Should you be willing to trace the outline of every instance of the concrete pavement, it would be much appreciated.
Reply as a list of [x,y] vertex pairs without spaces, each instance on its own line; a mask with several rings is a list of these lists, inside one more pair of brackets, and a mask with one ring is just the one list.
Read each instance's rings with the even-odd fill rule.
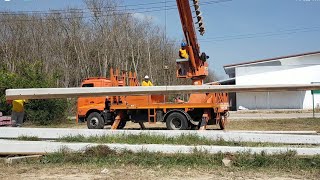
[[296,144],[320,144],[320,135],[303,135],[281,134],[250,133],[244,132],[220,131],[210,131],[186,130],[182,131],[168,130],[108,130],[104,129],[100,130],[86,129],[55,128],[19,128],[5,127],[1,129],[0,134],[0,138],[12,139],[17,138],[20,136],[33,136],[37,137],[41,139],[57,139],[62,137],[71,136],[76,136],[81,135],[85,137],[96,136],[126,135],[138,135],[142,134],[149,135],[157,135],[169,137],[174,137],[184,135],[195,135],[200,137],[204,137],[213,140],[219,140],[245,142],[268,142],[273,143]]
[[7,154],[45,154],[59,151],[63,149],[66,149],[70,151],[83,151],[87,148],[99,145],[105,145],[112,149],[117,151],[128,150],[134,152],[158,152],[170,154],[175,153],[183,153],[188,154],[193,152],[196,150],[203,152],[214,154],[220,152],[225,153],[230,152],[228,153],[246,152],[251,154],[264,152],[268,154],[284,153],[290,151],[296,151],[298,155],[316,155],[320,154],[320,148],[306,148],[284,147],[245,147],[223,146],[208,146],[204,145],[194,146],[177,145],[159,144],[138,144],[133,145],[129,144],[108,144],[86,143],[69,143],[57,142],[35,141],[24,141],[4,140],[0,140],[0,154],[6,155]]

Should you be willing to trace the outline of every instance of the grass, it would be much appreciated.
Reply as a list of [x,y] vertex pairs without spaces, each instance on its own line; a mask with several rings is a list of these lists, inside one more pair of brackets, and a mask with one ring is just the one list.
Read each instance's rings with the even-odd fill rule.
[[83,128],[81,129],[87,128],[87,124],[85,123],[79,123],[79,124],[74,121],[76,120],[69,119],[67,120],[63,120],[60,122],[53,122],[52,124],[44,125],[40,125],[34,124],[30,122],[28,122],[24,123],[24,127],[33,128]]
[[41,139],[39,137],[35,136],[20,136],[16,139],[18,140],[25,141],[41,141]]
[[62,150],[59,152],[45,155],[41,163],[48,164],[64,164],[68,163],[73,164],[92,164],[102,166],[108,165],[111,166],[121,166],[132,165],[144,167],[177,167],[200,168],[211,168],[211,169],[223,166],[222,161],[223,158],[227,157],[232,160],[232,166],[236,168],[243,169],[268,168],[275,168],[281,170],[304,170],[311,171],[320,169],[320,156],[311,156],[305,157],[297,156],[295,152],[290,151],[286,153],[272,155],[268,155],[263,152],[259,154],[242,153],[234,154],[225,154],[221,153],[215,154],[210,154],[203,152],[195,151],[191,154],[182,154],[178,153],[174,154],[150,153],[146,152],[133,153],[128,151],[117,152],[106,146],[98,146],[87,148],[83,154],[83,152],[71,152],[67,150]]
[[251,130],[272,131],[315,131],[320,132],[320,119],[318,118],[301,118],[299,119],[282,119],[260,120],[244,120],[230,121],[227,125],[227,130]]
[[[114,143],[137,144],[164,144],[187,145],[208,145],[229,146],[238,146],[257,147],[280,146],[288,146],[288,144],[274,143],[249,142],[230,141],[226,141],[221,138],[218,140],[213,140],[195,135],[182,135],[174,137],[169,137],[157,135],[152,135],[140,134],[138,135],[121,135],[101,136],[97,136],[85,137],[81,135],[75,136],[71,136],[63,137],[57,140],[61,142],[79,142],[102,143]],[[309,147],[313,145],[295,145],[301,147]]]

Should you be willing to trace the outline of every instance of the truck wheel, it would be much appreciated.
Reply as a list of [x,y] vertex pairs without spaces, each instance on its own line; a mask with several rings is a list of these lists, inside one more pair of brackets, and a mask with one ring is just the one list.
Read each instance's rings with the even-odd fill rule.
[[103,129],[105,124],[104,121],[104,120],[100,114],[101,113],[96,112],[92,112],[91,115],[90,113],[87,119],[87,125],[88,129]]
[[167,117],[166,121],[166,125],[167,129],[172,130],[184,130],[188,129],[188,125],[189,126],[187,118],[182,114],[178,112],[174,112],[172,113]]

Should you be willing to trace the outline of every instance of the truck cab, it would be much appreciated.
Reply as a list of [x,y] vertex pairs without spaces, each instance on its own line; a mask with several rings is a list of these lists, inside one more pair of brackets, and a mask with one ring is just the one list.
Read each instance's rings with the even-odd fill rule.
[[[87,118],[90,113],[95,112],[99,113],[103,112],[105,108],[106,96],[102,96],[98,97],[82,97],[78,98],[77,105],[77,114],[78,122],[86,122],[86,116]],[[112,85],[111,81],[107,78],[94,77],[92,78],[88,78],[83,81],[81,85],[81,87],[85,88],[88,87],[111,87]]]

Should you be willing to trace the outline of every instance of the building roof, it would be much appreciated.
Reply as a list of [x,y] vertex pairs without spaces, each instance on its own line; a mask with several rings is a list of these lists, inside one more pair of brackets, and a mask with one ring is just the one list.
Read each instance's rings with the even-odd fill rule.
[[303,56],[318,54],[320,54],[320,51],[316,51],[314,52],[310,52],[299,54],[284,56],[283,56],[272,58],[260,60],[251,61],[247,62],[232,64],[226,65],[225,64],[224,69],[228,68],[232,68],[240,66],[255,64],[270,62],[275,61],[281,59],[296,57]]
[[223,85],[230,85],[230,84],[234,85],[235,83],[235,79],[237,78],[228,78],[230,79],[226,79],[212,82],[206,83],[206,85],[220,85],[218,84]]

